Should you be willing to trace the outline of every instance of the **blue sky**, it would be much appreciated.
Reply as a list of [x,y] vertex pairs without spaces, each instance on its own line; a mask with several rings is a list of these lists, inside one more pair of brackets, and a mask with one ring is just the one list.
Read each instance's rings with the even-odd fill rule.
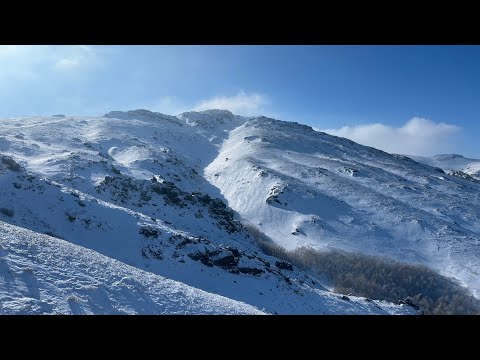
[[69,115],[97,115],[113,110],[127,110],[141,108],[172,114],[194,109],[227,108],[238,114],[251,115],[259,114],[308,124],[322,130],[392,152],[426,155],[453,152],[480,158],[480,150],[475,140],[480,131],[480,46],[0,46],[0,118],[63,113]]

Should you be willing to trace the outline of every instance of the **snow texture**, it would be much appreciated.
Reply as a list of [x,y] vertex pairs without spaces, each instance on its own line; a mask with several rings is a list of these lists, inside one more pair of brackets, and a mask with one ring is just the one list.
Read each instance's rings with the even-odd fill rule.
[[0,222],[0,314],[263,314],[259,310],[251,306],[217,295],[206,292],[124,264],[85,248],[54,238]]
[[471,176],[476,178],[480,180],[480,159],[476,159],[466,158],[460,155],[456,154],[442,154],[429,157],[406,155],[408,156],[416,161],[435,167],[442,168],[443,170],[452,172],[456,171],[460,171]]
[[[321,249],[335,248],[386,256],[402,261],[427,265],[446,275],[456,277],[473,291],[479,290],[479,183],[476,179],[453,175],[398,155],[393,155],[340,138],[317,132],[308,126],[261,117],[253,118],[237,116],[228,111],[212,110],[185,113],[175,117],[145,110],[114,112],[99,117],[32,117],[0,120],[0,215],[3,253],[8,253],[2,274],[14,269],[0,284],[2,312],[75,313],[65,302],[62,291],[79,298],[77,308],[86,313],[213,313],[254,313],[258,311],[274,314],[412,314],[411,307],[349,296],[347,300],[327,290],[314,274],[290,266],[262,253],[250,232],[242,223],[249,223],[273,241],[289,249],[306,244]],[[32,270],[39,273],[37,295],[50,291],[51,297],[30,296],[18,263],[27,259]],[[149,289],[125,294],[115,276],[119,271]],[[148,284],[149,279],[181,287],[182,306],[171,296]],[[83,275],[104,286],[99,293],[75,292]],[[14,303],[29,298],[33,306],[9,305],[9,295]],[[188,290],[200,300],[190,301],[184,295]],[[198,305],[208,298],[217,306]],[[42,251],[37,242],[52,244]],[[63,267],[72,264],[57,281]],[[23,248],[23,260],[15,249]],[[94,268],[106,268],[104,276]],[[41,305],[39,301],[49,302],[52,306]]]

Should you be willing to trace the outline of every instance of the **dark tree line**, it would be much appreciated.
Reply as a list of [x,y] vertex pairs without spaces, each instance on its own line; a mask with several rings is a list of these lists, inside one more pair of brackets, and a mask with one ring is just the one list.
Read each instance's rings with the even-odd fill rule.
[[261,248],[267,254],[288,261],[299,268],[312,270],[320,275],[329,277],[334,286],[334,291],[343,294],[353,293],[355,295],[374,299],[391,301],[395,303],[409,297],[426,314],[480,314],[480,302],[455,280],[441,275],[425,266],[403,263],[380,257],[334,250],[324,252],[308,247],[301,247],[292,251],[288,251],[276,244],[255,228],[251,226],[247,226]]

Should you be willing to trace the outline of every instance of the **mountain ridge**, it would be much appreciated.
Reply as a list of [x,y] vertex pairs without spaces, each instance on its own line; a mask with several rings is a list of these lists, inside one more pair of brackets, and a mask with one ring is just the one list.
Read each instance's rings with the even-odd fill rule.
[[[324,288],[314,272],[293,267],[261,252],[248,225],[276,243],[289,248],[306,245],[322,249],[337,249],[383,255],[397,260],[427,265],[449,276],[454,276],[475,291],[478,251],[471,251],[478,242],[479,227],[475,207],[461,218],[463,210],[474,202],[478,185],[462,178],[442,173],[407,158],[392,155],[323,133],[316,132],[309,126],[262,117],[244,117],[220,110],[184,113],[175,117],[145,110],[134,110],[126,112],[112,112],[98,117],[41,117],[19,118],[0,121],[1,186],[0,220],[38,232],[46,232],[138,268],[214,293],[249,304],[270,313],[411,313],[407,308],[380,301],[379,308],[359,297],[350,296],[348,301]],[[442,201],[452,207],[448,212],[434,211]],[[451,200],[456,195],[465,197],[457,210]],[[407,206],[411,200],[419,201],[421,206]],[[414,191],[417,195],[405,197],[408,191]],[[454,257],[456,250],[466,255]]]
[[427,157],[407,155],[408,156],[416,161],[432,166],[436,167],[441,168],[448,172],[452,172],[459,171],[476,179],[480,180],[480,159],[467,158],[461,155],[457,154],[439,154],[433,156]]

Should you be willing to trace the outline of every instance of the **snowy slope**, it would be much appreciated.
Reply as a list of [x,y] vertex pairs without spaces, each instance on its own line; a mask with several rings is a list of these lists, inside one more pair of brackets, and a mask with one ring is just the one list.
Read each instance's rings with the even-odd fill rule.
[[418,162],[426,164],[432,166],[444,169],[446,171],[460,171],[465,173],[478,179],[480,179],[480,160],[476,159],[466,158],[460,155],[456,154],[443,154],[427,157],[406,155],[409,157]]
[[231,131],[218,156],[206,169],[206,176],[221,192],[235,211],[281,245],[291,249],[305,244],[320,249],[334,248],[389,257],[400,261],[426,265],[449,277],[455,277],[480,297],[480,182],[471,177],[465,178],[460,174],[449,175],[438,169],[418,163],[405,156],[394,155],[341,138],[318,132],[304,125],[261,117],[247,120],[243,125]]
[[231,131],[245,123],[246,119],[224,111],[208,111],[200,113],[186,113],[176,117],[140,110],[128,112],[112,112],[102,117],[37,117],[0,120],[0,220],[40,233],[52,235],[146,272],[163,276],[209,292],[250,304],[269,313],[388,314],[412,314],[412,308],[381,302],[374,303],[352,296],[348,301],[326,290],[316,278],[262,253],[249,232],[240,222],[241,217],[226,206],[220,190],[204,178],[204,168],[214,160]]
[[58,239],[0,222],[0,314],[263,314],[259,310],[246,304],[200,290],[127,265],[89,250]]
[[[249,305],[191,287],[139,269],[99,254],[96,252],[59,239],[0,222],[0,314],[256,314],[265,313]],[[330,295],[321,297],[325,307],[351,313],[383,314],[396,313],[412,313],[411,308],[394,306],[385,302],[380,302],[376,305],[371,305],[362,299],[351,298],[353,305],[343,301],[344,307],[338,308],[338,296]]]

